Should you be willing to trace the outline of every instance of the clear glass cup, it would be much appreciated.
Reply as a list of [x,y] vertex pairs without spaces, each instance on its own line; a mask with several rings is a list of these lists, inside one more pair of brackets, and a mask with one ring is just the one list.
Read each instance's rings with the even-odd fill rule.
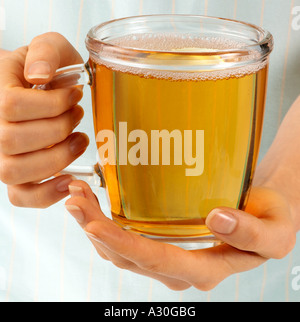
[[147,237],[172,243],[191,244],[193,249],[210,246],[218,242],[205,225],[205,218],[213,208],[223,206],[244,209],[250,189],[259,151],[263,120],[267,83],[269,56],[273,48],[273,39],[271,34],[259,27],[243,22],[211,17],[184,15],[152,15],[125,18],[107,22],[92,28],[87,35],[86,46],[91,57],[86,64],[67,67],[59,70],[51,83],[38,88],[45,90],[65,86],[78,86],[89,84],[91,88],[95,137],[98,149],[96,166],[70,167],[64,171],[73,173],[93,185],[98,184],[98,176],[106,192],[113,220],[122,227]]

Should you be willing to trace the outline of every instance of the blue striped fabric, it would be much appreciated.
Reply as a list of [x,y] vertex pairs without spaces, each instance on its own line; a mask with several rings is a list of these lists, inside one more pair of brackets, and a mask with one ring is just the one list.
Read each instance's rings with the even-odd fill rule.
[[[300,291],[295,287],[298,267],[300,272],[300,243],[299,239],[293,252],[282,260],[271,260],[257,269],[230,277],[210,292],[202,292],[195,289],[179,292],[169,290],[156,281],[118,269],[110,263],[100,259],[80,228],[66,212],[62,202],[46,210],[21,209],[11,206],[7,198],[5,185],[0,184],[0,301],[198,301],[300,301]],[[35,36],[48,31],[57,31],[64,35],[79,51],[86,60],[88,56],[84,44],[84,38],[91,26],[110,19],[132,15],[162,13],[171,13],[202,14],[237,19],[260,25],[271,31],[275,39],[275,48],[271,58],[268,94],[263,138],[260,159],[264,155],[271,143],[281,121],[291,104],[299,94],[300,88],[300,18],[300,0],[163,0],[42,0],[0,0],[0,7],[5,14],[6,29],[0,31],[0,48],[12,50],[29,43]],[[93,145],[80,162],[89,162],[88,155],[93,154]],[[90,98],[86,94],[82,105],[90,109]],[[86,122],[90,122],[91,113],[87,113]],[[101,196],[104,192],[97,191]]]

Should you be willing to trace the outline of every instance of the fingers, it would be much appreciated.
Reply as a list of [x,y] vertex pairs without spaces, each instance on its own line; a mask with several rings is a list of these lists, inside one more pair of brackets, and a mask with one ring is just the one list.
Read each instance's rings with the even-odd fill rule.
[[[63,113],[80,101],[82,97],[82,90],[78,88],[63,88],[54,90],[44,91],[31,89],[28,83],[24,77],[24,67],[25,61],[33,59],[29,57],[35,56],[33,51],[30,55],[26,46],[13,52],[4,59],[0,59],[0,118],[10,122],[16,122],[55,117]],[[53,53],[59,51],[61,56],[66,54],[70,45],[61,35],[58,45],[61,47],[58,49],[52,48],[51,52],[48,52],[46,56],[52,57]],[[75,50],[71,50],[70,59],[69,63],[61,57],[57,58],[57,64],[61,65],[81,62],[81,58]],[[67,49],[63,51],[64,44]],[[33,83],[38,83],[35,79]],[[48,82],[47,78],[44,83]],[[54,74],[55,70],[51,73]]]
[[0,152],[6,155],[13,155],[36,151],[45,148],[63,141],[69,136],[79,123],[85,113],[80,106],[76,106],[57,117],[53,118],[37,120],[29,122],[24,122],[12,123],[0,120]]
[[[46,91],[41,91],[33,89],[2,86],[1,83],[1,75],[0,77],[0,118],[9,122],[17,122],[50,118],[58,116],[65,112],[80,101],[83,95],[81,90],[77,88],[69,88]],[[1,61],[0,63],[0,70],[1,68]]]
[[[90,236],[98,236],[98,241],[104,243],[111,251],[120,255],[130,261],[135,261],[143,263],[142,269],[149,270],[153,272],[160,270],[161,260],[160,262],[160,257],[165,258],[165,261],[169,263],[168,267],[172,267],[173,262],[180,258],[180,253],[186,252],[183,250],[173,246],[146,239],[135,234],[129,233],[123,230],[104,215],[100,209],[95,197],[87,184],[76,180],[70,187],[72,198],[66,202],[66,208],[71,213]],[[168,253],[165,248],[171,247],[176,252],[178,252],[178,257],[172,255],[171,258],[167,258]],[[132,249],[136,250],[136,254],[131,254]],[[157,264],[153,263],[153,258],[157,259]],[[157,270],[154,266],[157,265]]]
[[224,245],[210,249],[194,251],[187,251],[174,246],[147,239],[136,234],[123,230],[105,216],[101,211],[96,199],[88,185],[80,181],[76,181],[71,183],[72,198],[66,201],[66,207],[80,224],[97,250],[100,256],[111,261],[118,267],[159,280],[171,289],[178,290],[186,289],[192,285],[201,290],[209,290],[213,288],[229,275],[256,267],[264,262],[266,259],[252,252],[245,252],[236,249],[228,245]]
[[[44,84],[49,82],[58,68],[83,62],[79,54],[63,36],[57,33],[47,33],[35,38],[29,46],[20,48],[0,59],[0,180],[9,185],[8,190],[10,198],[14,204],[25,207],[44,207],[68,195],[68,189],[61,191],[55,188],[60,179],[49,180],[40,184],[31,182],[39,182],[53,176],[71,163],[84,152],[88,144],[88,138],[84,135],[79,133],[70,135],[83,116],[83,110],[76,104],[82,99],[82,90],[78,88],[63,88],[45,91],[32,89],[32,84]],[[47,202],[47,189],[49,189]]]
[[[90,222],[100,221],[116,226],[116,225],[107,218],[101,211],[96,197],[86,183],[81,181],[73,181],[69,187],[72,198],[66,202],[66,208],[73,216],[81,226],[83,229]],[[189,288],[191,285],[187,282],[169,277],[147,270],[145,270],[137,265],[133,262],[122,257],[108,248],[97,240],[95,240],[93,235],[87,233],[88,237],[95,247],[99,255],[104,259],[109,260],[115,264],[118,268],[125,268],[131,271],[157,280],[163,283],[173,290],[183,290]],[[83,201],[85,204],[85,212],[84,214],[79,206]],[[121,230],[118,226],[117,229]]]
[[[172,289],[184,289],[192,285],[198,289],[206,291],[212,289],[227,277],[233,274],[255,268],[265,262],[268,257],[278,258],[289,247],[287,242],[289,235],[289,219],[288,208],[283,200],[273,191],[266,189],[257,189],[252,195],[247,209],[251,209],[256,216],[247,213],[226,208],[215,209],[208,218],[207,223],[216,236],[228,243],[217,247],[201,250],[187,251],[174,246],[147,239],[136,234],[123,230],[103,215],[98,206],[96,199],[87,185],[78,182],[74,185],[82,186],[81,190],[77,189],[73,197],[66,202],[67,208],[75,218],[80,218],[80,223],[101,256],[112,261],[118,267],[151,277],[156,278]],[[259,198],[263,199],[264,203],[259,202]],[[280,241],[284,246],[279,246]]]
[[0,170],[0,180],[6,184],[13,185],[22,184],[32,182],[39,182],[48,178],[59,172],[65,168],[84,153],[89,143],[88,137],[82,133],[74,133],[62,142],[50,148],[44,149],[34,152],[24,154],[9,156],[5,155],[1,155]]
[[240,272],[259,266],[266,260],[257,254],[251,253],[243,252],[227,245],[223,245],[215,248],[193,251],[187,251],[175,246],[154,241],[123,230],[112,223],[100,220],[96,220],[89,223],[85,228],[88,236],[103,249],[103,245],[110,253],[103,252],[110,258],[116,266],[138,272],[139,269],[146,275],[154,274],[162,280],[166,278],[178,281],[172,287],[176,286],[183,289],[189,286],[193,286],[200,290],[207,291],[212,289],[228,276]]
[[[99,203],[98,199],[91,189],[89,185],[85,182],[81,180],[75,180],[69,185],[69,189],[72,197],[83,197],[87,199],[92,205],[97,210],[99,210]],[[102,213],[102,212],[100,213],[106,218]]]
[[213,210],[207,218],[206,223],[208,227],[217,238],[230,245],[239,249],[257,253],[266,258],[282,258],[288,254],[294,246],[296,237],[288,206],[281,198],[278,194],[270,190],[259,190],[254,192],[250,200],[248,209],[253,208],[257,205],[261,204],[257,198],[264,198],[263,209],[253,209],[256,216],[243,211],[223,207]]
[[[90,190],[84,187],[85,184],[78,184],[84,188],[79,197],[78,191],[75,196],[66,201],[66,208],[80,224],[103,258],[109,259],[118,267],[141,273],[148,276],[153,275],[157,279],[159,275],[160,280],[167,279],[179,281],[176,285],[185,288],[193,284],[203,287],[208,287],[208,281],[212,280],[210,274],[212,267],[206,265],[207,257],[204,253],[200,256],[169,244],[160,243],[123,230],[113,222],[106,217],[100,210]],[[211,256],[211,264],[220,269],[226,264],[221,255],[220,259],[216,255]],[[213,278],[215,286],[215,279],[225,278],[229,273],[227,268],[226,273],[216,274]],[[196,264],[201,267],[201,271],[195,269]],[[184,261],[185,265],[181,265]]]
[[21,185],[8,186],[8,195],[11,203],[18,207],[41,208],[46,208],[68,196],[69,192],[68,186],[74,179],[74,177],[67,175],[65,176],[61,176],[45,182],[41,183],[29,183]]
[[133,262],[122,257],[118,254],[113,252],[109,249],[103,244],[99,243],[99,241],[92,235],[86,234],[94,246],[98,253],[102,258],[110,261],[116,266],[121,269],[125,269],[140,275],[146,276],[153,279],[157,280],[164,284],[169,288],[176,291],[180,291],[185,290],[191,287],[191,284],[185,281],[178,279],[166,276],[146,270],[141,268]]
[[[69,186],[69,190],[72,197],[72,199],[66,201],[65,205],[67,209],[73,216],[81,226],[83,229],[88,223],[88,222],[100,219],[104,221],[110,221],[102,212],[97,198],[94,194],[89,186],[86,182],[77,180],[72,182]],[[86,213],[83,213],[79,205],[84,202],[86,209]]]
[[44,84],[50,81],[58,68],[83,62],[81,57],[72,45],[61,35],[57,33],[51,32],[39,36],[34,39],[28,47],[28,51],[25,64],[24,74],[27,81],[33,84]]

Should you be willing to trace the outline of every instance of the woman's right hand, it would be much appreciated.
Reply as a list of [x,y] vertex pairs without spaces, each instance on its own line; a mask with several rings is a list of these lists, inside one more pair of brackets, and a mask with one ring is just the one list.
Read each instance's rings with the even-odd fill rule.
[[19,49],[6,55],[0,59],[0,180],[8,186],[8,195],[12,204],[20,207],[45,208],[64,198],[69,194],[68,185],[74,178],[66,175],[48,179],[62,170],[83,154],[90,142],[84,133],[72,133],[84,115],[83,109],[77,105],[82,97],[82,91],[77,88],[67,88],[44,91],[32,89],[33,84],[39,85],[49,83],[57,69],[65,66],[82,63],[82,59],[80,55],[74,48],[62,35],[55,33],[46,33],[33,39],[30,45]]

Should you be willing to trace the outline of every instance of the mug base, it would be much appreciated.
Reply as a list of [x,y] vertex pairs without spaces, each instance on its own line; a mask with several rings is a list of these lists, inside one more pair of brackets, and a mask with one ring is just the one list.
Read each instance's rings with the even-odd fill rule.
[[139,235],[153,240],[170,244],[180,247],[187,250],[192,250],[210,248],[221,244],[223,243],[219,240],[210,232],[205,224],[203,219],[178,221],[161,222],[149,221],[151,222],[129,220],[122,216],[118,216],[113,214],[112,218],[123,230],[130,231]]
[[171,238],[156,238],[152,236],[144,236],[148,238],[173,245],[181,248],[187,250],[197,250],[210,248],[218,246],[222,244],[223,244],[223,242],[219,240],[218,240],[212,235],[210,236],[203,237],[187,238],[174,238],[174,240]]

